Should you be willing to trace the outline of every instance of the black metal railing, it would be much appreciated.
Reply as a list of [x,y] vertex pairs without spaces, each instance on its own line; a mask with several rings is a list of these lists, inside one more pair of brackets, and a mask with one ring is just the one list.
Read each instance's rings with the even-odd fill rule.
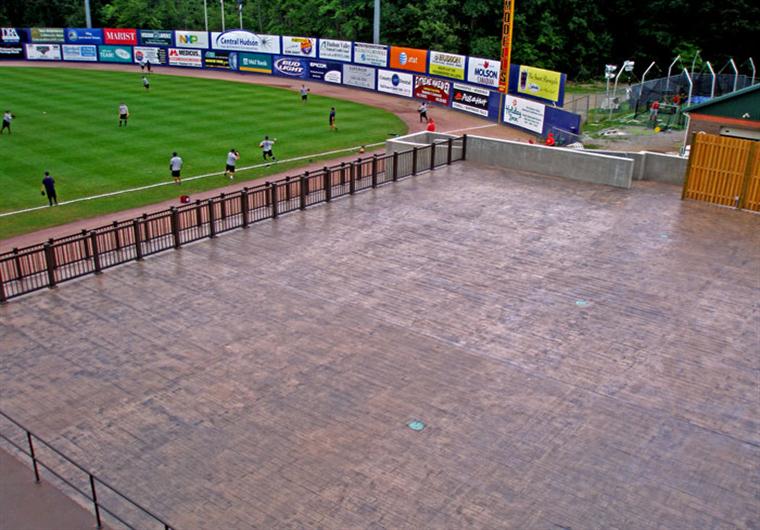
[[465,159],[467,136],[441,140],[405,151],[379,156],[375,155],[266,183],[227,194],[223,193],[209,199],[140,216],[132,220],[115,221],[111,224],[0,254],[0,303],[19,296],[90,274],[99,274],[105,269],[167,250],[204,238],[213,238],[218,234],[301,209],[411,176]]
[[[21,453],[30,459],[36,482],[40,483],[40,467],[44,470],[86,499],[91,504],[98,529],[103,526],[103,513],[109,518],[108,523],[111,527],[118,524],[130,529],[154,528],[166,530],[176,529],[162,518],[130,498],[83,466],[79,464],[4,412],[0,411],[3,421],[4,427],[9,425],[17,431],[16,441],[11,433],[0,432],[0,437]],[[131,512],[139,517],[140,522],[128,521],[124,512]],[[119,506],[106,505],[102,497],[112,497]],[[57,460],[57,466],[51,461],[46,458]],[[40,453],[45,452],[47,457]],[[63,470],[64,465],[67,469]]]

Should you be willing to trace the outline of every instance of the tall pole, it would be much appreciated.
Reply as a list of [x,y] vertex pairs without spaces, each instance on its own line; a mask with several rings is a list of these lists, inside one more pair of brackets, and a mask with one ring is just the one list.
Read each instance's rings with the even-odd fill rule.
[[706,63],[709,70],[710,70],[712,78],[711,86],[711,90],[710,97],[711,99],[715,97],[716,79],[716,75],[714,70],[710,62],[708,60]]
[[699,58],[700,52],[701,51],[697,50],[694,56],[690,74],[693,79],[695,67],[698,56]]
[[737,91],[738,78],[739,72],[737,67],[732,57],[731,59],[730,57],[729,62],[734,70],[735,74],[733,87],[733,91]]
[[381,9],[380,0],[375,0],[374,3],[373,33],[373,42],[378,45],[380,41],[380,23]]
[[238,0],[239,20],[239,25],[240,29],[243,29],[243,0]]
[[752,69],[752,79],[751,86],[755,85],[756,70],[754,62],[752,57],[750,57],[749,60],[750,65]]
[[84,0],[84,6],[86,21],[86,27],[88,28],[92,28],[91,12],[90,7],[90,1],[88,0]]
[[203,0],[204,12],[205,31],[208,32],[208,15],[207,0]]
[[667,94],[669,90],[670,78],[672,70],[672,69],[675,64],[680,58],[680,54],[676,56],[676,57],[670,65],[668,69],[668,74],[666,82],[665,94],[667,95]]
[[226,31],[225,30],[225,21],[224,4],[224,0],[220,0],[221,8],[221,14],[222,32]]

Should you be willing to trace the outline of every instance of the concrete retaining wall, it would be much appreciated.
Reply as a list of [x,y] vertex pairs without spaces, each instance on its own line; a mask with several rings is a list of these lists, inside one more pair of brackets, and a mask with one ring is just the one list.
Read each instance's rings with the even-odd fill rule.
[[683,184],[688,163],[688,159],[677,156],[650,152],[623,152],[595,150],[592,152],[613,156],[628,158],[634,161],[634,172],[633,176],[634,180],[648,180],[680,185]]

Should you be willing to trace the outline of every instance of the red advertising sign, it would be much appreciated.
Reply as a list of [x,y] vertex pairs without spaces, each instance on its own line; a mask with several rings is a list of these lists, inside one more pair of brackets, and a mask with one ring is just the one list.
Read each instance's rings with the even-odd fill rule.
[[134,29],[124,29],[106,28],[103,30],[104,34],[104,40],[106,44],[137,45],[137,31]]
[[448,105],[451,92],[451,84],[450,82],[434,78],[422,76],[415,76],[414,97],[443,104]]

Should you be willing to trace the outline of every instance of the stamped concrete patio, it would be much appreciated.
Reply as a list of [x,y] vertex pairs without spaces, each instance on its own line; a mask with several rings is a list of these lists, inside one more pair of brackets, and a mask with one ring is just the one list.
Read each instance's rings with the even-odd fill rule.
[[[180,529],[369,528],[574,528],[759,528],[760,522],[760,436],[759,432],[760,216],[680,200],[677,187],[641,182],[628,191],[462,163],[129,265],[0,306],[1,408]],[[426,424],[419,433],[406,426],[414,419]]]

